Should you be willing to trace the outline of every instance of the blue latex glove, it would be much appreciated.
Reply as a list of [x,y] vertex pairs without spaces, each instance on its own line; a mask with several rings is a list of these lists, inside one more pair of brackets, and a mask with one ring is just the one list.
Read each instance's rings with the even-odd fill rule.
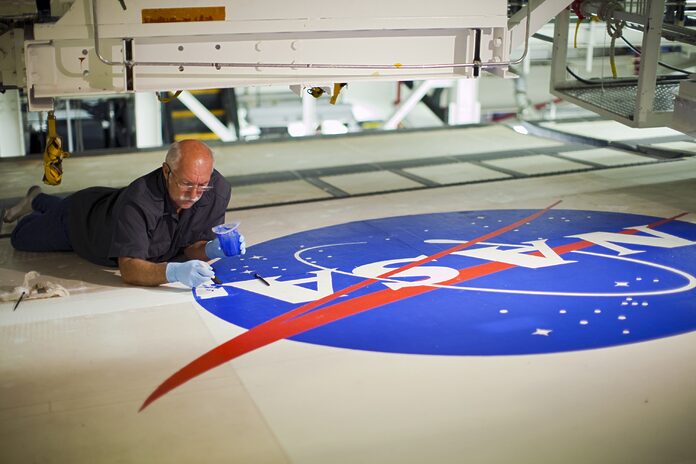
[[[218,258],[222,258],[226,256],[223,251],[220,245],[219,239],[217,238],[206,243],[205,250],[206,255],[210,259]],[[242,233],[239,234],[240,248],[240,255],[244,255],[246,252],[245,239]]]
[[168,282],[180,282],[190,287],[196,287],[208,281],[214,276],[214,272],[211,266],[202,261],[196,260],[190,260],[190,261],[179,263],[172,262],[167,264],[166,271],[166,277]]

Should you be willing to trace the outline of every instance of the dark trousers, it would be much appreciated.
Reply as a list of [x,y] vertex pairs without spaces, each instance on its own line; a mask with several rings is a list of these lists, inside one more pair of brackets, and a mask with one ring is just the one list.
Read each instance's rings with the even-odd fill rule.
[[39,252],[44,251],[73,251],[69,236],[69,200],[54,196],[41,193],[32,202],[33,212],[20,220],[11,234],[11,243],[14,248],[21,251]]

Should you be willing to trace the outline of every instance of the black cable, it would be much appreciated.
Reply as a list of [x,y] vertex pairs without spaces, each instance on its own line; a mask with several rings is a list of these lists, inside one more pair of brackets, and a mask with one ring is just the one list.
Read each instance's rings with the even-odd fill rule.
[[0,94],[4,94],[6,90],[17,90],[21,88],[15,85],[4,85],[0,80]]
[[[610,79],[603,79],[593,78],[593,80],[589,80],[581,77],[575,73],[566,65],[566,71],[579,81],[583,83],[592,85],[603,84],[616,84],[617,82],[626,83],[637,83],[639,79],[626,80],[618,81],[612,78]],[[675,81],[688,79],[690,77],[687,75],[680,76],[670,75],[662,75],[656,77],[656,82]]]
[[[662,66],[669,69],[686,74],[691,74],[691,72],[678,68],[675,67],[658,60],[657,63]],[[628,45],[628,47],[640,56],[641,55],[641,51],[639,50],[634,46],[626,39],[622,36],[621,35],[621,39]]]
[[580,82],[591,85],[601,82],[602,81],[596,81],[594,82],[583,78],[579,76],[572,71],[569,66],[566,66],[566,71],[577,80]]
[[[691,72],[672,66],[658,60],[658,64],[669,69],[689,75],[692,74]],[[553,43],[553,38],[539,33],[534,33],[532,37],[546,42]],[[641,52],[631,44],[621,35],[621,39],[636,53],[640,56]],[[590,81],[584,80],[575,74],[566,66],[567,71],[574,77],[581,82],[590,83]],[[665,76],[675,78],[678,76]],[[658,80],[661,77],[666,77],[664,76],[658,76]]]
[[544,35],[539,33],[534,33],[532,36],[532,37],[546,42],[553,43],[553,38],[549,36]]

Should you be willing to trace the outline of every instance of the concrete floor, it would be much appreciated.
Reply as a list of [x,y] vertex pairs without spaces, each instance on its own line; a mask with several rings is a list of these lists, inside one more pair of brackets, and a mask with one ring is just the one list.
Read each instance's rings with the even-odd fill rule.
[[[70,297],[23,301],[14,313],[10,302],[0,306],[0,462],[83,463],[187,462],[223,463],[530,463],[534,462],[664,464],[696,463],[696,363],[696,333],[692,331],[668,337],[597,349],[511,356],[444,356],[377,352],[279,340],[198,376],[138,412],[144,400],[166,378],[202,354],[247,331],[204,310],[190,290],[173,285],[147,289],[123,285],[114,271],[89,264],[69,253],[38,254],[13,252],[6,238],[0,240],[0,280],[5,291],[20,283],[26,271],[34,270],[69,289]],[[355,162],[413,161],[426,152],[434,157],[528,150],[529,157],[477,157],[472,171],[465,158],[405,169],[442,186],[364,196],[331,197],[338,191],[359,194],[402,188],[407,177],[394,178],[394,171],[377,169],[369,176],[351,173],[309,176],[288,182],[248,183],[233,190],[232,208],[225,219],[241,220],[251,256],[264,242],[320,227],[386,217],[458,211],[541,209],[560,199],[558,208],[669,217],[687,211],[681,222],[696,223],[696,159],[690,156],[665,162],[622,151],[599,152],[554,141],[516,134],[504,127],[386,136],[307,141],[297,144],[264,144],[219,149],[218,166],[225,175],[251,175],[274,165],[279,172],[346,166],[351,156]],[[99,162],[116,186],[133,171],[123,154],[103,159],[83,159],[86,164]],[[66,173],[66,193],[92,180],[79,175],[76,157]],[[28,182],[26,178],[3,185],[3,199],[20,195]],[[694,289],[681,296],[688,320],[696,318]],[[158,164],[162,153],[153,153],[141,166],[144,173]],[[254,208],[256,204],[283,203],[289,197],[313,202]],[[323,178],[330,188],[319,188],[308,179]],[[590,150],[587,157],[563,157],[582,150]]]

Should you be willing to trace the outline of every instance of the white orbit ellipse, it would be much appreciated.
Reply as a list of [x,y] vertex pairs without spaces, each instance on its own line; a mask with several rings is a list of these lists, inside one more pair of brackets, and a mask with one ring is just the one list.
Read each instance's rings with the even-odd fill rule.
[[[626,261],[660,269],[679,275],[687,280],[687,284],[677,288],[645,292],[626,292],[618,293],[596,292],[557,292],[526,290],[484,288],[480,287],[468,287],[433,284],[427,284],[423,286],[453,290],[532,295],[590,297],[649,296],[653,296],[680,293],[696,288],[696,277],[683,271],[658,264],[630,258],[583,251],[572,251],[576,253],[590,255],[611,259]],[[339,246],[367,244],[367,242],[348,242],[344,243],[328,244],[305,248],[294,252],[294,259],[308,266],[321,270],[328,270],[340,274],[383,282],[396,283],[405,283],[397,279],[361,276],[348,272],[322,266],[307,261],[300,256],[307,251],[323,248]]]

